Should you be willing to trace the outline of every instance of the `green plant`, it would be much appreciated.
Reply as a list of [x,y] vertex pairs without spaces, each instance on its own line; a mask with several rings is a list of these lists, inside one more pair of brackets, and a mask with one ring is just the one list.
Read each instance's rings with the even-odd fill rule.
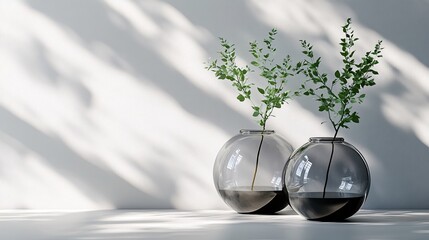
[[[214,73],[217,78],[221,80],[229,80],[239,93],[237,99],[243,103],[246,99],[250,101],[253,112],[253,117],[258,118],[258,122],[264,132],[268,120],[272,115],[274,108],[281,108],[284,103],[294,95],[290,91],[285,89],[288,77],[293,75],[293,71],[289,56],[283,59],[281,63],[274,62],[274,55],[276,51],[272,44],[277,33],[277,29],[273,29],[268,33],[268,37],[263,40],[263,47],[256,41],[249,43],[250,47],[249,51],[252,57],[251,66],[240,67],[236,63],[236,52],[235,45],[230,43],[223,38],[219,38],[223,50],[219,52],[220,56],[220,60],[214,60],[209,62],[206,68]],[[258,72],[260,76],[267,82],[263,86],[254,86],[255,83],[249,81],[249,73]],[[258,167],[260,152],[264,137],[263,133],[261,139],[258,149],[256,160],[256,164],[253,176],[251,188],[253,190],[255,180]],[[256,87],[257,93],[261,99],[259,104],[255,103],[255,96],[253,93],[254,87]]]
[[382,48],[381,45],[382,41],[378,41],[373,50],[365,53],[359,63],[354,57],[355,51],[353,47],[358,39],[354,37],[354,32],[351,28],[351,20],[349,17],[342,29],[345,36],[340,42],[342,61],[344,65],[342,69],[335,71],[333,79],[328,79],[327,73],[320,73],[319,68],[321,61],[320,57],[314,60],[313,46],[302,39],[301,44],[304,50],[301,52],[308,58],[301,62],[298,62],[295,69],[298,74],[302,73],[306,76],[306,80],[301,86],[302,94],[308,96],[314,96],[319,103],[319,111],[323,112],[327,112],[329,120],[334,129],[334,139],[341,128],[349,128],[348,123],[359,123],[360,116],[353,109],[354,104],[358,104],[362,103],[366,95],[360,93],[364,88],[375,85],[374,76],[379,74],[373,67],[379,63],[378,59],[382,57],[381,52]]
[[361,93],[364,88],[375,85],[374,76],[379,74],[373,67],[379,63],[378,59],[382,58],[381,51],[383,48],[381,46],[382,41],[378,41],[373,50],[366,52],[359,62],[354,58],[355,51],[353,47],[358,39],[354,37],[354,32],[351,28],[351,19],[348,18],[345,25],[341,28],[346,37],[341,39],[340,43],[341,49],[340,53],[342,57],[343,69],[335,71],[333,78],[329,79],[327,73],[320,73],[319,68],[321,61],[320,57],[314,60],[313,46],[302,39],[301,42],[303,49],[302,53],[307,57],[304,61],[298,63],[294,69],[299,73],[304,74],[306,78],[301,87],[302,95],[313,96],[319,103],[319,112],[327,112],[329,120],[334,128],[334,134],[329,162],[324,186],[323,197],[325,197],[326,188],[328,180],[329,171],[334,152],[334,141],[338,133],[341,128],[348,128],[348,123],[359,123],[360,115],[352,109],[356,103],[361,104],[366,95]]
[[[260,47],[258,41],[250,42],[250,47],[249,51],[253,58],[250,66],[239,67],[236,63],[236,52],[235,45],[222,38],[219,38],[223,50],[219,52],[220,56],[220,61],[217,59],[208,63],[207,69],[212,71],[219,80],[229,80],[239,93],[237,99],[243,103],[246,99],[250,101],[253,112],[253,117],[259,118],[258,124],[265,130],[267,122],[275,108],[281,108],[284,103],[292,97],[290,91],[285,89],[288,77],[293,75],[292,67],[290,63],[290,56],[285,57],[282,62],[278,64],[274,62],[274,54],[277,50],[272,45],[277,33],[277,29],[272,29],[269,33],[268,38],[263,40],[264,46]],[[256,87],[258,93],[261,97],[260,104],[255,104],[255,97],[251,90],[255,84],[249,81],[248,73],[258,71],[260,76],[267,80],[265,86],[261,87]]]

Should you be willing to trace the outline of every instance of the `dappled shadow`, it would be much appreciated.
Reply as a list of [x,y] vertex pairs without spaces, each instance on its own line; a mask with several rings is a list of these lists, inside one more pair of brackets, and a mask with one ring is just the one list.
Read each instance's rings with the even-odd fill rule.
[[[370,165],[372,184],[370,194],[365,207],[383,209],[398,208],[428,208],[429,197],[424,189],[425,182],[429,181],[426,171],[429,167],[429,147],[422,142],[414,133],[405,129],[401,129],[396,126],[383,114],[383,110],[385,103],[381,93],[395,93],[399,96],[407,91],[399,84],[392,83],[386,90],[382,89],[377,89],[368,94],[368,106],[362,108],[362,123],[354,129],[351,129],[348,134],[352,140],[369,150],[375,159],[367,158]],[[400,118],[407,118],[410,116],[401,115]],[[386,199],[394,199],[394,201],[386,201]],[[425,101],[429,104],[429,98]]]
[[429,9],[429,2],[416,0],[408,1],[395,0],[393,1],[389,0],[375,1],[368,0],[358,1],[349,0],[343,2],[349,6],[355,15],[357,20],[366,26],[370,28],[405,51],[411,53],[422,63],[429,67],[429,49],[425,46],[429,40],[429,36],[425,30],[429,19],[427,12]]
[[[139,14],[145,13],[149,19],[153,19],[156,28],[159,28],[159,33],[154,36],[147,36],[135,29],[131,23],[123,19],[121,26],[112,21],[112,16],[122,19],[121,12],[116,12],[114,4],[110,6],[102,2],[93,2],[89,3],[77,1],[60,2],[56,1],[35,1],[29,0],[28,3],[36,10],[44,14],[56,23],[73,32],[80,38],[81,44],[97,55],[97,45],[106,46],[116,58],[125,59],[127,68],[122,70],[129,71],[143,84],[153,84],[174,98],[181,107],[197,117],[208,121],[229,132],[236,133],[241,128],[254,127],[255,123],[232,109],[217,97],[206,93],[189,81],[183,73],[175,69],[162,55],[159,49],[170,47],[181,48],[181,44],[179,40],[172,46],[166,45],[176,31],[180,32],[185,31],[175,24],[162,9],[167,7],[164,3],[138,4],[133,4],[132,7],[141,7]],[[113,58],[102,59],[117,68]],[[204,69],[203,61],[207,59],[201,59],[201,63],[192,67]],[[85,12],[79,12],[83,3],[85,7]],[[159,7],[159,11],[154,11],[154,7]],[[208,81],[211,79],[200,79],[200,81]],[[193,44],[200,44],[197,42],[189,42]],[[153,99],[153,104],[156,104],[156,99]]]
[[[217,35],[236,43],[241,62],[248,63],[247,42],[263,38],[272,26],[280,29],[276,44],[280,56],[290,53],[295,58],[301,58],[298,39],[307,39],[314,43],[316,52],[323,57],[324,68],[328,73],[342,65],[338,53],[340,27],[348,16],[353,16],[357,34],[361,38],[358,49],[368,49],[379,39],[384,39],[386,48],[380,69],[379,84],[368,92],[365,104],[360,106],[361,124],[341,133],[347,141],[357,146],[367,158],[372,174],[372,188],[365,208],[385,208],[428,207],[429,196],[424,190],[429,177],[424,170],[429,168],[429,128],[429,114],[426,110],[429,102],[428,62],[425,45],[427,34],[418,27],[428,22],[424,9],[428,9],[428,2],[394,3],[311,1],[212,1],[45,1],[29,0],[10,4],[10,16],[4,9],[0,35],[1,51],[5,55],[6,83],[2,86],[0,117],[2,135],[8,135],[3,143],[13,148],[18,145],[26,150],[10,159],[23,162],[30,155],[71,184],[97,206],[123,208],[219,208],[223,206],[212,185],[211,168],[217,152],[224,142],[242,128],[257,128],[248,105],[237,102],[228,82],[216,81],[210,72],[205,71],[203,63],[219,49]],[[276,114],[279,118],[270,120],[269,125],[297,147],[310,137],[330,133],[329,126],[318,124],[323,118],[310,99],[300,98]],[[399,18],[399,12],[412,14],[406,18]],[[8,175],[10,188],[14,188],[12,176]],[[28,200],[22,207],[35,207]],[[20,19],[18,15],[25,15],[28,20]],[[295,87],[300,83],[292,82],[291,86]]]
[[[273,24],[278,24],[279,28],[302,39],[308,39],[315,45],[314,49],[325,64],[325,71],[332,73],[341,66],[338,43],[340,35],[340,26],[346,17],[352,16],[357,35],[360,39],[357,45],[357,51],[370,50],[377,40],[381,38],[384,42],[384,56],[379,67],[380,74],[377,78],[378,85],[368,90],[364,105],[357,107],[361,117],[361,124],[353,126],[350,130],[343,130],[339,133],[362,151],[370,167],[372,178],[372,184],[368,199],[364,207],[369,208],[428,208],[429,196],[425,190],[429,178],[425,172],[429,167],[429,147],[427,126],[429,122],[427,115],[427,107],[429,103],[429,95],[427,79],[429,75],[427,67],[413,57],[415,52],[419,52],[420,56],[425,55],[418,50],[423,43],[408,48],[401,43],[404,37],[415,39],[415,34],[402,34],[401,28],[391,22],[401,22],[400,26],[410,26],[422,19],[414,28],[408,27],[407,31],[417,31],[421,34],[426,34],[416,29],[426,23],[426,15],[407,18],[398,18],[396,12],[401,12],[405,8],[410,11],[418,6],[422,8],[428,8],[429,4],[425,2],[412,2],[408,9],[408,4],[396,2],[392,5],[365,1],[334,5],[328,2],[315,2],[313,7],[327,12],[313,12],[302,3],[295,1],[284,3],[269,1],[270,4],[260,4],[255,0],[255,8],[264,13],[260,20]],[[313,109],[314,116],[318,116],[314,103],[303,101],[300,98],[296,100],[309,109]],[[270,12],[276,13],[284,12],[286,16],[273,14],[271,19],[267,17]],[[340,13],[335,13],[336,8],[344,10]],[[282,20],[290,20],[284,26]],[[305,14],[313,16],[307,18]],[[424,40],[427,36],[417,41]],[[302,11],[296,10],[302,7]]]
[[[73,99],[77,100],[77,109],[68,109],[64,115],[55,111],[50,111],[52,106],[40,106],[44,101],[29,103],[20,99],[13,106],[5,105],[13,111],[4,110],[5,123],[14,122],[12,118],[20,119],[15,123],[24,126],[22,132],[15,132],[20,127],[12,128],[5,124],[9,136],[40,156],[54,171],[75,185],[77,189],[90,198],[99,207],[130,208],[163,208],[176,207],[201,208],[201,206],[213,206],[214,189],[207,194],[207,188],[212,186],[209,175],[213,153],[206,157],[206,145],[202,148],[191,141],[196,135],[185,136],[193,132],[170,124],[170,116],[174,116],[173,120],[185,119],[189,116],[176,118],[181,113],[179,109],[167,114],[171,107],[165,104],[164,100],[145,86],[156,84],[158,88],[172,95],[183,108],[216,125],[221,125],[232,130],[234,120],[242,118],[242,122],[254,123],[240,115],[212,96],[206,96],[191,84],[178,72],[165,66],[165,59],[160,58],[150,47],[142,43],[139,33],[128,27],[123,28],[112,25],[112,19],[105,14],[114,14],[104,3],[96,2],[88,3],[84,12],[79,12],[82,6],[75,2],[46,2],[30,1],[33,7],[60,25],[62,29],[57,29],[52,22],[46,22],[38,27],[55,31],[49,38],[61,38],[63,29],[70,39],[63,47],[72,49],[82,59],[73,59],[62,46],[36,35],[33,39],[34,53],[28,65],[37,64],[25,70],[37,73],[36,77],[41,79],[40,86],[54,91],[71,90]],[[126,71],[134,74],[133,80],[138,80],[142,88],[156,97],[145,96],[145,91],[138,92],[138,100],[146,100],[146,105],[132,100],[123,105],[130,110],[118,113],[111,109],[110,100],[106,101],[100,97],[100,86],[91,79],[90,75],[98,75],[97,69],[104,71]],[[198,206],[191,202],[186,202],[181,198],[196,198],[186,192],[196,194],[203,203]],[[125,86],[129,80],[116,73],[117,81],[113,76],[104,83],[122,81]],[[164,116],[152,112],[146,106],[158,104]],[[86,48],[104,63],[99,62],[83,49]],[[125,91],[117,94],[126,97],[131,94]],[[35,205],[28,203],[19,205],[30,208]],[[165,118],[168,125],[160,122],[158,118]],[[23,139],[26,134],[37,140]],[[189,127],[195,127],[195,122],[189,121]],[[225,117],[216,117],[221,110]],[[147,76],[154,78],[152,83],[148,82]],[[205,104],[214,106],[206,111]],[[136,118],[135,123],[130,124],[130,118]],[[143,125],[135,131],[136,123]],[[15,116],[11,111],[19,113],[20,117]],[[120,142],[118,147],[110,142]],[[123,143],[116,136],[127,140]],[[154,115],[150,121],[146,115]],[[176,192],[179,184],[181,193]],[[35,11],[36,18],[42,18]],[[90,61],[82,64],[79,60]],[[108,93],[106,97],[116,97]],[[136,147],[141,144],[141,151]],[[33,92],[41,91],[36,88]],[[131,108],[129,103],[136,106]],[[203,167],[204,171],[197,171]]]
[[[1,131],[9,135],[29,149],[40,155],[56,172],[74,184],[84,194],[95,202],[107,202],[116,208],[160,208],[173,207],[167,198],[156,198],[139,190],[121,177],[112,172],[90,163],[89,159],[85,159],[68,147],[61,139],[49,136],[36,129],[2,107],[0,107],[0,117],[2,120],[0,127]],[[170,192],[174,190],[163,185],[165,191]],[[55,200],[55,193],[51,196]]]

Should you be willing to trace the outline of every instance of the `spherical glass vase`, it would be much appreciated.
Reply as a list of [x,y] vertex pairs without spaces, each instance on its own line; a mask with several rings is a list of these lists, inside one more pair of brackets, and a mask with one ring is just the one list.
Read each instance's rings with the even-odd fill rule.
[[270,214],[280,211],[288,205],[288,198],[283,179],[283,173],[285,165],[293,151],[292,146],[285,140],[273,131],[269,130],[262,131],[258,130],[241,130],[239,134],[235,136],[225,143],[218,153],[213,170],[213,174],[215,186],[219,194],[227,205],[239,213]]
[[370,186],[370,174],[368,166],[362,154],[352,145],[344,141],[344,138],[318,138],[310,138],[309,142],[297,149],[292,155],[285,170],[285,182],[289,197],[290,205],[295,211],[309,220],[332,221],[341,221],[351,216],[357,212],[363,204],[368,194]]

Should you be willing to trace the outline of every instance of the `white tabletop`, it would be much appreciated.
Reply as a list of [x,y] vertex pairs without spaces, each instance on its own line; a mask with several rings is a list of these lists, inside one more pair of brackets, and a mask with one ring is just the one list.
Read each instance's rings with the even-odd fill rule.
[[59,240],[72,239],[132,239],[174,239],[199,240],[230,239],[235,240],[244,239],[248,240],[255,239],[346,239],[350,240],[357,239],[399,239],[403,240],[420,239],[429,239],[429,210],[385,211],[362,210],[344,222],[322,222],[308,221],[297,215],[289,208],[275,215],[244,215],[229,211],[188,211],[166,210],[113,210],[91,211],[44,211],[22,210],[0,210],[0,239],[8,240],[51,239]]

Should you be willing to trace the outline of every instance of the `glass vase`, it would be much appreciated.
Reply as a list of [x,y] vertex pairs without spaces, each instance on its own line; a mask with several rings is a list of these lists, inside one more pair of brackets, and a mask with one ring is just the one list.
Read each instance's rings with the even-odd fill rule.
[[269,130],[262,131],[258,130],[241,130],[239,134],[235,136],[225,143],[218,153],[214,166],[213,173],[215,186],[219,194],[228,206],[239,213],[271,214],[281,210],[288,205],[288,198],[283,179],[283,172],[285,165],[293,151],[292,146],[285,140],[273,131]]
[[370,174],[368,166],[362,154],[352,145],[344,141],[344,138],[325,138],[318,137],[314,138],[310,138],[309,142],[305,144],[295,151],[292,155],[285,170],[285,182],[289,197],[291,207],[299,214],[310,220],[333,221],[341,221],[351,216],[357,212],[363,204],[368,194],[370,186]]

